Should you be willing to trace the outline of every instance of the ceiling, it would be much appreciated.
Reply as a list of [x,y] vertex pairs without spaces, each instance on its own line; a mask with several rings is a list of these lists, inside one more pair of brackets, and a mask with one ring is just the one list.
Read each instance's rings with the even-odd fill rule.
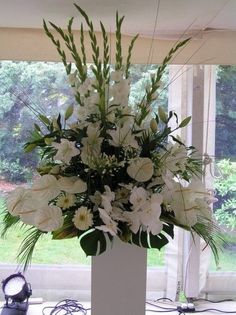
[[[75,2],[84,9],[92,19],[94,23],[95,29],[99,29],[99,22],[101,19],[108,31],[113,31],[115,22],[115,12],[118,11],[120,15],[125,15],[125,20],[123,26],[123,34],[129,34],[139,33],[144,36],[152,36],[154,28],[156,30],[155,37],[165,37],[172,36],[183,33],[186,29],[193,30],[215,29],[220,30],[236,30],[236,0],[159,0],[159,10],[158,7],[158,0],[80,0]],[[74,0],[0,0],[0,28],[42,28],[42,19],[49,20],[65,28],[69,17],[76,17],[79,15],[75,7],[73,6]],[[157,22],[155,28],[155,21]]]

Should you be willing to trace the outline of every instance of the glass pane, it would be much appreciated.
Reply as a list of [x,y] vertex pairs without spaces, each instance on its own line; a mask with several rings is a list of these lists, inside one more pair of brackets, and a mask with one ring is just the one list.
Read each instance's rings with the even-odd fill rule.
[[228,271],[236,271],[236,216],[236,139],[235,135],[236,129],[235,121],[236,117],[236,66],[219,66],[217,70],[216,95],[216,128],[215,153],[216,157],[215,168],[215,175],[214,184],[218,201],[214,205],[214,211],[217,221],[225,232],[225,238],[227,242],[224,247],[224,251],[220,256],[220,262],[218,266],[212,265],[211,270]]

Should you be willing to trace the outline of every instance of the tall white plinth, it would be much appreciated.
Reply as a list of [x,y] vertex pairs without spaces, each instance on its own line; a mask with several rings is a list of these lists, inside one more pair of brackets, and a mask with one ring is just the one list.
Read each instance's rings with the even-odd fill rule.
[[113,248],[102,255],[92,258],[92,292],[91,297],[92,315],[145,315],[146,286],[147,251],[147,250],[136,246],[127,244],[122,242],[117,238],[114,242]]

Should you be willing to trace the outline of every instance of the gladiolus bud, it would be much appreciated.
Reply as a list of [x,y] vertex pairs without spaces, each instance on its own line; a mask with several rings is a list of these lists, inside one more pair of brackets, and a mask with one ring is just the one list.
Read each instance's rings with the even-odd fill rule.
[[150,127],[152,131],[153,132],[157,132],[158,128],[158,125],[155,119],[156,118],[152,118],[150,122]]

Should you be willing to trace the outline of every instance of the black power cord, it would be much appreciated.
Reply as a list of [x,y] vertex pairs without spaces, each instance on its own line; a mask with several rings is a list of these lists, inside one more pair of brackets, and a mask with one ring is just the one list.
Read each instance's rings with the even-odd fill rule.
[[78,314],[78,312],[79,312],[84,315],[86,315],[88,310],[90,310],[83,307],[83,305],[76,300],[75,300],[66,299],[61,301],[54,306],[52,306],[44,307],[42,311],[43,315],[46,315],[45,311],[48,310],[48,311],[51,310],[49,314],[48,312],[48,315],[73,315],[74,313]]
[[[162,307],[153,303],[149,302],[145,303],[149,305],[156,308],[156,310],[154,309],[146,309],[146,311],[157,313],[177,312],[181,315],[186,315],[186,313],[202,313],[211,311],[220,313],[225,314],[236,314],[236,310],[231,310],[233,311],[227,310],[222,310],[215,308],[208,308],[200,310],[196,309],[194,304],[192,303],[184,303],[180,306],[174,307],[175,308]],[[231,299],[227,299],[216,301],[214,301],[206,299],[195,299],[191,302],[201,301],[205,301],[213,303],[218,303],[234,301],[235,303],[235,300]],[[159,302],[165,300],[172,302],[174,302],[173,301],[167,298],[161,298],[154,301],[155,302]]]

